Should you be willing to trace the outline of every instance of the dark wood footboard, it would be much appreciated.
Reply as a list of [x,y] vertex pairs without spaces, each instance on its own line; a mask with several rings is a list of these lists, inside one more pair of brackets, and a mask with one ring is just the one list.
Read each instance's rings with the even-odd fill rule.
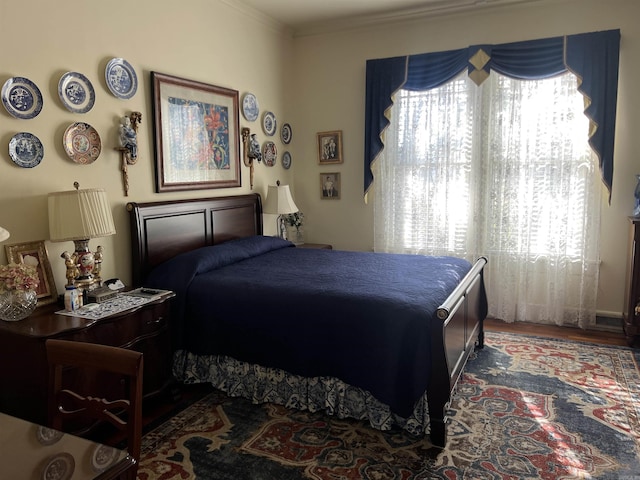
[[430,416],[431,442],[440,448],[446,446],[446,411],[454,389],[469,356],[475,347],[482,348],[484,344],[483,322],[487,313],[487,305],[483,277],[483,269],[487,262],[486,258],[480,257],[460,284],[437,311],[437,319],[432,323],[431,341],[432,363],[431,380],[427,390],[427,396]]

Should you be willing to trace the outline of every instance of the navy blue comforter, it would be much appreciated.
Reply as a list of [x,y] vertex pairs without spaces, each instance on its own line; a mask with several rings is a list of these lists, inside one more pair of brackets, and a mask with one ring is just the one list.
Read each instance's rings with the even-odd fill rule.
[[203,248],[177,256],[154,270],[146,282],[148,286],[173,290],[178,294],[174,303],[176,348],[185,349],[197,354],[227,355],[240,360],[281,369],[307,377],[332,376],[369,391],[399,415],[408,416],[429,382],[430,354],[429,326],[436,311],[472,266],[469,262],[458,258],[324,250],[295,248],[291,243],[274,237],[256,236]]

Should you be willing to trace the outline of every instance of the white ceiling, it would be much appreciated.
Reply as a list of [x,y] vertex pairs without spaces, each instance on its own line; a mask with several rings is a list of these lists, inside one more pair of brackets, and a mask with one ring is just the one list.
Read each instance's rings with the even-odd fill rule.
[[323,30],[330,31],[346,25],[370,24],[387,20],[401,19],[419,15],[436,15],[511,4],[536,2],[542,0],[233,0],[239,4],[243,4],[288,27],[296,34],[315,33]]

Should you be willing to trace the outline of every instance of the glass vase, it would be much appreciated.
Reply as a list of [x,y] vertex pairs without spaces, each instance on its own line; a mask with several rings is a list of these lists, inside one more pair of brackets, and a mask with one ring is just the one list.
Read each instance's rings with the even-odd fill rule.
[[289,226],[287,233],[289,242],[290,241],[297,245],[304,244],[304,231],[302,227],[298,227],[298,228]]
[[0,319],[7,321],[19,321],[29,316],[35,309],[37,305],[37,293],[33,290],[7,290],[0,294]]

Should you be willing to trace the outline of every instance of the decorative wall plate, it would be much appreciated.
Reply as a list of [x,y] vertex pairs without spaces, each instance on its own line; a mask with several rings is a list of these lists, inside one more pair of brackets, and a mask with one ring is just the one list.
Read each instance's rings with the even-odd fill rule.
[[292,158],[290,152],[286,151],[283,153],[282,160],[282,164],[284,168],[285,169],[289,169],[291,165],[292,161]]
[[75,162],[81,164],[89,164],[94,162],[100,154],[101,150],[101,140],[99,134],[91,125],[81,122],[72,123],[66,130],[63,139],[63,145],[68,156]]
[[43,108],[43,100],[42,95],[38,87],[29,79],[22,77],[11,77],[4,84],[1,91],[3,105],[12,116],[22,119],[31,119],[37,116]]
[[57,430],[53,429],[43,426],[38,426],[36,436],[39,442],[43,445],[52,445],[59,441],[64,435],[64,433]]
[[136,73],[132,66],[123,58],[114,58],[108,62],[105,71],[105,78],[107,86],[113,95],[122,99],[129,99],[134,96],[137,90],[138,82]]
[[281,129],[281,138],[284,144],[288,144],[291,142],[292,136],[292,131],[291,127],[288,123],[284,123]]
[[273,136],[275,134],[277,126],[276,125],[276,120],[275,116],[272,112],[268,111],[263,114],[262,124],[264,132],[269,136]]
[[99,444],[94,447],[92,452],[91,459],[91,465],[95,472],[100,472],[104,470],[113,464],[115,460],[117,460],[120,454],[120,451],[112,447],[100,444]]
[[263,161],[265,165],[271,167],[276,164],[277,156],[277,148],[274,142],[270,141],[266,141],[263,146]]
[[53,479],[58,480],[67,480],[71,478],[75,469],[75,461],[72,455],[68,453],[59,453],[49,458],[44,466],[41,476],[42,480],[49,480]]
[[77,72],[66,72],[60,79],[58,86],[58,93],[63,104],[69,111],[76,113],[85,113],[91,110],[95,102],[95,91],[90,81],[83,75]]
[[250,93],[246,93],[243,97],[242,102],[242,113],[246,120],[252,122],[258,118],[259,114],[259,104],[254,94]]
[[44,149],[40,140],[33,134],[26,132],[20,132],[13,136],[9,143],[9,155],[16,165],[25,168],[31,168],[37,166],[42,161],[44,154]]

